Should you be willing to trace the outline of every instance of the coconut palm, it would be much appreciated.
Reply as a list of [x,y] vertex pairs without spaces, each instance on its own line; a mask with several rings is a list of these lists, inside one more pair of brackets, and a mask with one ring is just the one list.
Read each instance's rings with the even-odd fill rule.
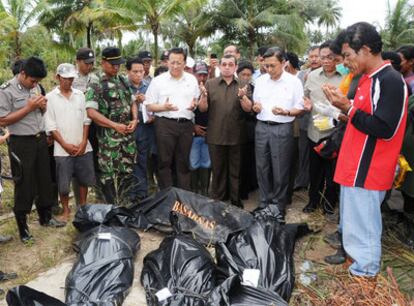
[[207,5],[209,0],[189,0],[184,3],[181,11],[172,18],[170,22],[166,23],[162,35],[171,39],[173,45],[178,45],[181,41],[187,44],[189,54],[194,57],[196,43],[198,39],[210,36],[215,30],[211,13]]
[[395,49],[402,44],[411,43],[414,41],[414,7],[409,0],[398,0],[393,8],[388,0],[387,5],[387,14],[386,18],[385,27],[381,32],[384,44],[387,49]]
[[325,26],[326,28],[326,34],[328,34],[330,29],[331,29],[338,25],[342,16],[342,9],[338,4],[336,0],[326,0],[321,3],[321,11],[318,18],[317,23],[320,26]]
[[22,52],[21,45],[21,38],[27,28],[30,24],[36,17],[38,13],[42,8],[39,6],[39,2],[34,0],[5,0],[0,3],[0,13],[2,16],[2,20],[1,24],[0,29],[5,35],[2,39],[8,39],[11,41],[13,57],[15,58],[19,58]]

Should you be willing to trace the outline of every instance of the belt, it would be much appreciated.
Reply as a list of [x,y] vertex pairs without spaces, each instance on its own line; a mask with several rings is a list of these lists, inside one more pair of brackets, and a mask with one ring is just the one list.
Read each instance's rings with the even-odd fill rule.
[[192,120],[185,118],[175,118],[159,117],[161,118],[169,120],[179,122],[177,123],[182,123],[189,122]]
[[39,132],[39,133],[31,135],[11,135],[11,137],[19,137],[24,138],[22,137],[31,138],[41,138],[39,137],[47,135],[44,133],[46,132]]
[[288,122],[282,122],[268,121],[264,121],[260,120],[258,121],[264,124],[273,126],[275,125],[279,125],[287,123],[290,123]]

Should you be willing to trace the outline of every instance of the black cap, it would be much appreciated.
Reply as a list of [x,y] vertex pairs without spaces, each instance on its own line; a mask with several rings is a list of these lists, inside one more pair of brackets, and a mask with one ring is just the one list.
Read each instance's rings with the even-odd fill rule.
[[118,65],[126,63],[124,58],[122,58],[120,49],[115,47],[108,47],[102,50],[102,60],[106,60],[107,61],[113,65]]
[[193,70],[195,74],[208,74],[208,67],[206,63],[202,61],[199,61],[194,65]]
[[138,57],[142,59],[143,60],[151,59],[152,61],[152,56],[150,52],[148,51],[142,51],[138,53]]
[[169,56],[169,51],[167,50],[165,50],[162,54],[160,58],[162,60],[160,61],[168,60]]
[[76,59],[78,60],[82,60],[86,63],[93,63],[95,60],[94,50],[87,48],[81,48],[77,51],[76,55]]

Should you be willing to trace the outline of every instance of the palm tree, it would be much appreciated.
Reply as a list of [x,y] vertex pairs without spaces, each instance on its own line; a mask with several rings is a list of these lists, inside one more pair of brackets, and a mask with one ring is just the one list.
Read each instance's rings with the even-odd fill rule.
[[28,26],[36,17],[38,13],[41,8],[39,5],[38,1],[30,0],[7,0],[0,2],[0,14],[2,14],[2,25],[3,31],[7,32],[7,36],[12,42],[12,50],[14,59],[20,58],[22,52],[21,43],[21,37]]
[[410,4],[409,0],[398,0],[394,8],[392,8],[389,0],[387,3],[387,14],[386,18],[385,27],[381,32],[384,44],[386,48],[391,49],[395,49],[402,44],[411,43],[414,41],[414,6]]
[[279,42],[284,41],[298,37],[305,39],[303,22],[293,5],[288,0],[278,0],[274,1],[264,0],[222,0],[215,11],[216,17],[215,23],[224,34],[225,38],[229,41],[238,41],[240,44],[248,46],[248,52],[250,59],[253,59],[255,48],[267,42]]
[[158,58],[159,40],[162,24],[171,18],[181,11],[182,5],[185,1],[177,0],[143,0],[139,1],[135,0],[116,0],[112,2],[111,8],[122,16],[129,19],[131,22],[136,23],[144,29],[149,31],[152,33],[154,40],[154,58]]
[[93,37],[100,38],[118,38],[119,41],[122,37],[122,30],[136,30],[136,25],[128,18],[123,16],[117,9],[113,9],[112,5],[112,1],[106,0],[43,0],[47,9],[44,10],[39,18],[40,22],[53,31],[61,36],[63,42],[74,44],[74,40],[78,37],[84,37],[86,44],[89,48],[93,48]]
[[342,16],[342,8],[338,6],[337,1],[335,0],[325,0],[322,4],[322,11],[321,11],[317,22],[318,26],[325,26],[326,28],[326,34],[330,33],[329,32],[329,29],[334,27],[339,23]]
[[185,42],[188,47],[189,54],[194,58],[195,54],[194,48],[198,39],[210,36],[215,30],[211,13],[207,8],[208,0],[188,0],[183,4],[181,12],[173,17],[170,22],[166,23],[163,33],[163,36],[168,37],[172,40],[174,45],[178,45],[179,42]]

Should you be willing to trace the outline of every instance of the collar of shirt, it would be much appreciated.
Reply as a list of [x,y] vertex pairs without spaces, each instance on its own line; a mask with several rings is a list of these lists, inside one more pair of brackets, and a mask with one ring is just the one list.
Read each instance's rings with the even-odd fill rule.
[[391,63],[389,61],[385,61],[384,63],[377,68],[371,73],[367,76],[370,78],[372,78],[374,76],[383,69],[389,66],[391,66]]
[[184,70],[182,76],[180,78],[176,78],[171,75],[170,71],[169,70],[166,74],[166,76],[167,76],[169,80],[178,81],[176,82],[181,82],[186,80],[186,74],[187,74]]
[[[237,84],[239,84],[239,79],[233,76],[233,78],[229,85],[228,86],[232,84],[234,81]],[[228,84],[227,83],[221,75],[219,77],[219,85],[220,83],[224,83]]]
[[148,89],[146,88],[150,85],[149,84],[144,78],[140,83],[139,86],[137,86],[134,84],[128,79],[128,81],[130,85],[130,86],[134,91],[138,91],[142,92],[146,90],[143,89]]
[[68,98],[62,94],[62,93],[59,86],[58,85],[55,89],[56,94],[66,99],[71,100],[72,98],[73,97],[81,93],[81,92],[73,88],[71,88],[71,94]]
[[320,69],[319,74],[321,75],[323,74],[326,78],[330,78],[336,75],[338,75],[342,77],[342,76],[339,72],[335,70],[335,71],[332,75],[328,76],[325,72],[323,68],[324,67],[321,67],[316,69]]
[[13,85],[19,90],[22,91],[27,92],[27,93],[31,91],[32,90],[25,87],[20,83],[18,79],[18,75],[17,75],[9,82]]

